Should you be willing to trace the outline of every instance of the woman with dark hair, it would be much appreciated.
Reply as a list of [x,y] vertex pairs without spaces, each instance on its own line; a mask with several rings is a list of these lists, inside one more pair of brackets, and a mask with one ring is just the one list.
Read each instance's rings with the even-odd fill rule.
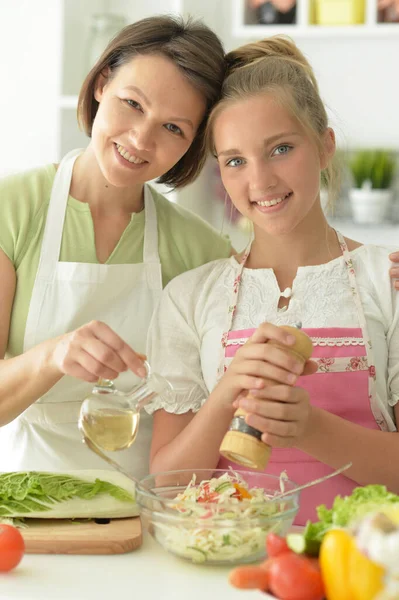
[[[163,286],[176,275],[231,252],[230,244],[201,219],[169,201],[146,183],[155,179],[177,189],[195,180],[205,161],[204,134],[208,114],[218,98],[225,69],[223,48],[217,36],[202,23],[160,16],[128,25],[111,41],[83,84],[78,103],[78,116],[81,127],[91,139],[87,149],[70,152],[58,166],[50,164],[0,181],[0,358],[1,385],[0,390],[0,471],[23,470],[62,470],[76,468],[104,468],[103,462],[82,445],[77,426],[80,403],[98,378],[114,379],[123,372],[121,387],[132,388],[131,377],[144,375],[143,355],[148,325]],[[150,417],[143,419],[135,446],[121,455],[122,464],[138,477],[147,471],[151,429]]]

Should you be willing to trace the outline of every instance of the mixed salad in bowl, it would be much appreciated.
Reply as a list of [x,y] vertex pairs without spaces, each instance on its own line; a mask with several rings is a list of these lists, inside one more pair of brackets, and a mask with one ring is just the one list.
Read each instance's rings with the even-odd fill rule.
[[[150,503],[148,496],[139,489],[137,497],[143,519],[148,523],[150,531],[161,545],[171,553],[198,563],[222,564],[253,561],[263,557],[265,553],[265,537],[271,530],[283,535],[291,525],[299,507],[299,493],[295,492],[295,485],[284,476],[280,477],[257,473],[216,470],[209,478],[204,478],[210,471],[197,471],[191,473],[191,479],[187,485],[180,485],[185,476],[187,482],[187,471],[177,471],[172,485],[157,486],[156,481],[163,475],[151,476],[140,483],[145,486],[147,479],[149,496],[157,495],[158,507]],[[293,493],[281,500],[274,500],[274,495],[288,488]],[[171,473],[166,474],[170,482]]]

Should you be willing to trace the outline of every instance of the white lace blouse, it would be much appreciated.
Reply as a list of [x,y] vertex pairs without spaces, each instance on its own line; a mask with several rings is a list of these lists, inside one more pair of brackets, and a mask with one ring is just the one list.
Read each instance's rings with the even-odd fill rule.
[[[161,408],[178,415],[189,410],[198,411],[216,384],[218,367],[221,355],[221,337],[226,324],[233,283],[239,268],[235,257],[211,262],[177,277],[168,284],[164,291],[149,330],[147,354],[153,370],[169,379],[175,389],[174,403],[168,405],[160,398],[145,408],[151,413]],[[278,308],[281,292],[272,269],[243,269],[237,309],[232,326],[233,330],[255,328],[265,321],[280,325],[301,321],[304,328],[360,327],[343,257],[339,257],[327,263],[314,266],[299,267],[292,288],[292,296],[286,311]],[[351,252],[361,299],[372,343],[377,377],[377,399],[391,431],[396,431],[393,407],[399,400],[399,295],[393,287],[389,277],[389,254],[393,249],[365,244]]]

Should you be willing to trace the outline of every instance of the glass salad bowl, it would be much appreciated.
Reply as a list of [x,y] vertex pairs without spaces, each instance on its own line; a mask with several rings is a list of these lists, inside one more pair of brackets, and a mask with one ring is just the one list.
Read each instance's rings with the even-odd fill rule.
[[[163,472],[148,476],[141,480],[137,490],[137,499],[143,523],[154,538],[168,552],[196,563],[220,565],[253,562],[265,557],[265,540],[269,531],[284,536],[291,526],[299,508],[300,491],[296,492],[296,484],[287,479],[263,473],[217,469],[211,470],[200,469]],[[292,494],[274,500],[273,496],[281,492],[292,490]]]

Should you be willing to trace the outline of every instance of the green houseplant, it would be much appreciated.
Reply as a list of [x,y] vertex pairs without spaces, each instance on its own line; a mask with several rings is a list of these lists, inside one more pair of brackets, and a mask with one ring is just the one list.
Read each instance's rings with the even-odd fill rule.
[[348,164],[353,180],[353,187],[349,192],[349,196],[351,204],[354,221],[360,223],[381,223],[385,218],[392,200],[392,185],[395,174],[396,166],[396,162],[394,154],[387,150],[359,150],[350,157]]

